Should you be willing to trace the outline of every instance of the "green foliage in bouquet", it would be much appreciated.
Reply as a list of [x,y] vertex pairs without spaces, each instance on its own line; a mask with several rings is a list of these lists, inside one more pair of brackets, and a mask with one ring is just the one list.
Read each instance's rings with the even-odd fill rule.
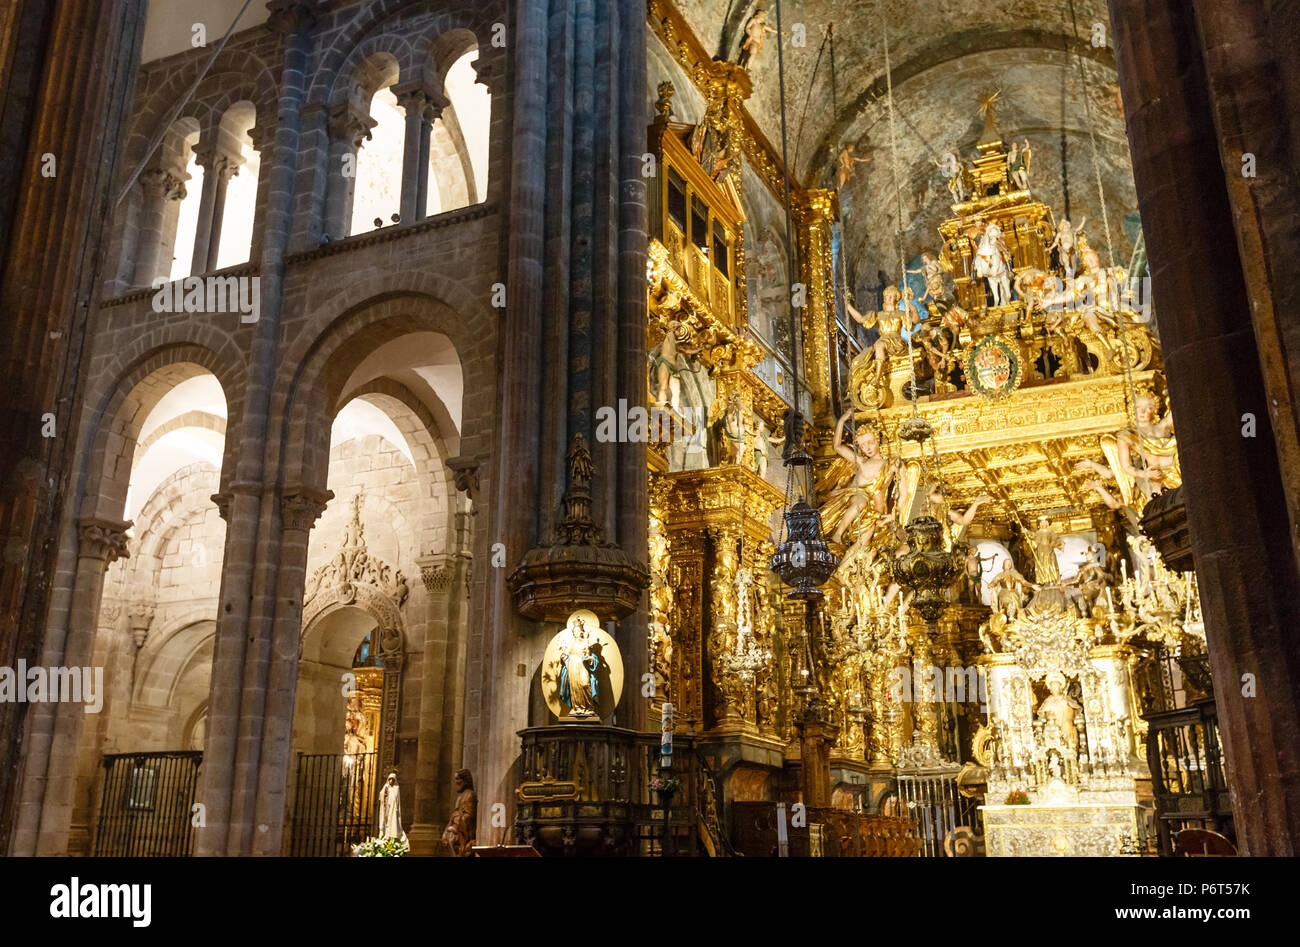
[[353,847],[353,856],[358,857],[403,857],[409,855],[410,847],[408,841],[404,838],[395,838],[391,837],[379,838],[372,837]]

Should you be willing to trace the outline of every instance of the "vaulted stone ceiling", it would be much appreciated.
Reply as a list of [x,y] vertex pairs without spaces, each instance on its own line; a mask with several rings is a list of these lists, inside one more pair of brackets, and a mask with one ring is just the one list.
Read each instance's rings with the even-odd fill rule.
[[[898,212],[886,92],[884,31],[887,22],[892,73],[898,174],[903,206],[902,250],[908,260],[936,244],[935,227],[952,213],[945,181],[931,161],[949,151],[969,160],[983,127],[977,108],[983,95],[1000,89],[997,125],[1005,141],[1028,139],[1032,149],[1031,192],[1063,217],[1068,189],[1069,215],[1075,221],[1086,215],[1090,242],[1105,254],[1105,230],[1096,180],[1100,172],[1116,265],[1127,265],[1133,249],[1123,219],[1137,208],[1104,0],[925,0],[782,0],[790,163],[799,182],[811,186],[831,186],[833,158],[848,142],[869,162],[858,165],[842,199],[850,279],[858,287],[875,286],[878,270],[895,279],[899,267]],[[775,0],[677,0],[677,5],[707,51],[735,61],[746,22],[755,9],[766,8],[775,27]],[[780,94],[775,37],[770,35],[750,68],[755,91],[746,105],[771,141],[780,148]],[[832,97],[830,44],[822,44],[832,23],[834,34],[835,91]],[[803,24],[807,42],[801,49],[790,42],[795,24]],[[1095,23],[1104,23],[1106,46],[1091,43]]]

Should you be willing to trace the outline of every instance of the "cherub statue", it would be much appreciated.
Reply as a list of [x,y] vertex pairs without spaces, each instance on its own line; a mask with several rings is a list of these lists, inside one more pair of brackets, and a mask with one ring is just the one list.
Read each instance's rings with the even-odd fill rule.
[[737,62],[742,67],[748,68],[761,50],[766,34],[775,34],[776,30],[767,23],[767,11],[759,8],[747,21],[744,28],[744,36]]
[[849,143],[842,149],[837,157],[836,184],[837,190],[842,191],[852,176],[856,163],[870,163],[870,158],[855,156],[856,143]]
[[1025,589],[1037,590],[1039,586],[1028,581],[1016,568],[1011,559],[1007,558],[1003,562],[1001,571],[986,583],[989,589],[993,591],[994,609],[1004,615],[1007,620],[1013,620],[1022,614],[1025,602]]
[[669,320],[663,340],[650,354],[657,383],[655,402],[660,405],[668,405],[675,411],[680,412],[681,408],[680,398],[681,388],[680,375],[685,366],[682,362],[682,357],[698,354],[702,349],[683,347],[675,334],[682,324],[676,320]]
[[[823,521],[828,527],[835,523],[831,541],[839,544],[864,533],[873,534],[878,519],[888,512],[889,488],[900,466],[899,460],[889,462],[882,456],[877,435],[871,428],[864,425],[855,434],[852,450],[843,441],[845,426],[853,412],[850,408],[838,419],[833,440],[834,450],[849,465],[847,470],[840,471],[842,479],[849,480],[830,494],[822,510]],[[837,461],[832,467],[832,475],[844,465]]]
[[773,446],[779,446],[784,443],[784,435],[778,435],[773,433],[763,418],[755,413],[755,422],[749,430],[752,438],[754,463],[754,469],[761,476],[765,478],[767,474],[770,453]]
[[1027,139],[1023,139],[1023,145],[1018,146],[1014,141],[1008,156],[1009,162],[1008,166],[1009,176],[1013,185],[1020,190],[1029,190],[1028,173],[1031,161],[1031,150]]
[[948,518],[953,525],[958,527],[953,540],[959,541],[975,518],[979,507],[987,502],[991,502],[993,498],[986,494],[981,494],[975,498],[964,511],[948,510]]
[[920,323],[920,316],[910,297],[911,290],[904,311],[898,308],[902,295],[897,286],[891,284],[883,289],[883,310],[866,314],[859,312],[853,304],[851,294],[846,291],[845,296],[846,309],[852,319],[865,327],[878,329],[879,336],[873,347],[860,353],[854,361],[865,360],[871,367],[868,379],[870,384],[878,385],[887,379],[887,368],[890,357],[901,356],[907,352],[907,345],[902,333],[905,320],[910,330]]
[[727,462],[738,465],[743,463],[745,454],[746,434],[749,429],[739,391],[733,389],[728,396],[727,406],[722,425],[723,445]]

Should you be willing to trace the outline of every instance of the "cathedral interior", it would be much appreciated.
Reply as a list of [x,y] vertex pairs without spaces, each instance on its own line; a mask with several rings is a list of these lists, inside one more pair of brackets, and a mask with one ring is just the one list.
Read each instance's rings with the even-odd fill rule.
[[1300,841],[1300,450],[1300,209],[1300,20],[1279,0],[1032,0],[918,4],[843,0],[15,0],[0,9],[0,333],[4,391],[0,595],[0,852],[15,856],[483,856],[910,857],[1296,855]]

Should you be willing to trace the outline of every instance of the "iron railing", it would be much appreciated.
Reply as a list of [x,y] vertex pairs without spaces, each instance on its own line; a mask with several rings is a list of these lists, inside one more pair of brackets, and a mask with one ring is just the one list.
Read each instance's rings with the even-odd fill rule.
[[295,785],[293,825],[290,854],[299,857],[339,857],[351,855],[353,846],[374,835],[378,789],[377,780],[378,752],[360,754],[299,754]]
[[92,855],[106,857],[174,857],[192,855],[194,819],[193,807],[202,751],[164,751],[156,752],[104,755],[105,774]]

